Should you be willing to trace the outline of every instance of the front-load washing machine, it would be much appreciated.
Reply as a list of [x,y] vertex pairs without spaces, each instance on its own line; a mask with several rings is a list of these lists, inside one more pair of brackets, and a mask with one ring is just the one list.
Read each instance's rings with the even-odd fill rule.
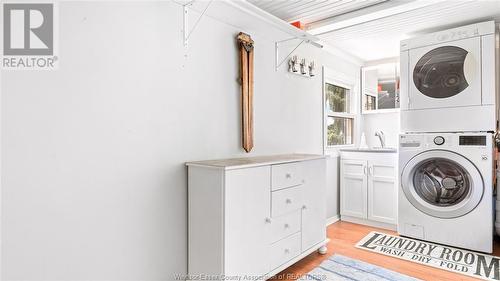
[[497,35],[495,23],[490,21],[428,34],[401,41],[400,66],[401,75],[400,86],[401,132],[447,132],[470,131],[496,131],[496,90]]
[[398,210],[398,232],[401,235],[467,249],[491,253],[493,240],[493,151],[493,136],[489,133],[431,133],[429,134],[401,134],[399,141],[399,171]]

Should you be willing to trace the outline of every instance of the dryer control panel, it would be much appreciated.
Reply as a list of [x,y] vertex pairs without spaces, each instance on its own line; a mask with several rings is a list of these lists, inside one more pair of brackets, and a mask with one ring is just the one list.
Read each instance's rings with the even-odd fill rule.
[[401,150],[426,149],[452,149],[460,147],[463,149],[483,149],[491,145],[492,139],[492,135],[488,133],[430,133],[426,134],[401,134],[399,140],[399,146]]
[[420,148],[422,144],[424,135],[417,135],[405,134],[401,134],[400,137],[399,144],[400,148]]
[[462,146],[486,146],[487,144],[486,136],[484,135],[472,135],[470,136],[464,135],[460,136],[459,137],[459,145]]

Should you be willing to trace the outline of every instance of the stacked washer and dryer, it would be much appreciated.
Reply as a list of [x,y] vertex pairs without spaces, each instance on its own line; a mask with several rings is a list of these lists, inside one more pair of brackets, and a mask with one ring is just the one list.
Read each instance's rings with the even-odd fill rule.
[[401,79],[400,83],[401,129],[399,144],[398,231],[400,235],[488,253],[492,253],[494,213],[493,209],[494,149],[494,134],[497,129],[498,102],[497,97],[497,61],[498,37],[495,22],[489,21],[412,38],[401,42]]

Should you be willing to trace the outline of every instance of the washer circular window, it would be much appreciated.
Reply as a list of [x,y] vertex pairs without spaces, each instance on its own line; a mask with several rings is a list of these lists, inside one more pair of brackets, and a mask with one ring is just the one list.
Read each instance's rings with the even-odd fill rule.
[[413,73],[413,80],[415,85],[420,92],[425,95],[432,98],[448,98],[458,94],[468,87],[469,85],[464,74],[464,63],[468,52],[460,47],[452,46],[443,46],[432,50],[426,53],[416,64]]
[[428,215],[441,218],[455,218],[465,215],[475,209],[481,200],[484,190],[484,183],[480,172],[470,160],[457,153],[445,150],[429,150],[416,155],[410,159],[403,169],[401,176],[401,188],[406,198],[415,208]]
[[469,179],[469,175],[463,167],[447,159],[441,158],[437,158],[431,160],[425,161],[415,168],[413,179],[413,184],[416,192],[423,200],[432,205],[442,207],[455,205],[463,201],[471,191],[471,183]]

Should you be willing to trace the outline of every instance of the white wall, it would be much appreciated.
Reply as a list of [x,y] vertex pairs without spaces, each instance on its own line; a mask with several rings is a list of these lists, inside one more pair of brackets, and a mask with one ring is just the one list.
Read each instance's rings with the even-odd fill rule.
[[[2,250],[2,280],[172,280],[174,273],[185,273],[187,269],[186,174],[185,161],[246,155],[240,145],[240,119],[237,51],[234,38],[238,31],[253,32],[254,19],[242,26],[205,17],[191,37],[188,50],[183,49],[181,37],[182,10],[179,5],[169,2],[62,2],[59,7],[60,37],[60,66],[58,71],[1,71],[1,98]],[[251,33],[256,42],[255,61],[255,148],[250,155],[273,154],[296,152],[322,153],[322,118],[321,77],[307,79],[273,71],[274,57],[273,27],[266,33]],[[330,56],[318,49],[305,46],[296,51],[348,75],[358,75],[359,67],[340,58]],[[330,183],[328,199],[336,196],[337,186]]]
[[375,132],[380,130],[384,133],[386,141],[386,146],[391,147],[398,147],[398,138],[400,130],[400,119],[399,112],[392,112],[390,113],[377,113],[363,114],[363,124],[362,129],[365,134],[368,146],[371,147],[380,147],[381,145],[378,137],[375,136]]

